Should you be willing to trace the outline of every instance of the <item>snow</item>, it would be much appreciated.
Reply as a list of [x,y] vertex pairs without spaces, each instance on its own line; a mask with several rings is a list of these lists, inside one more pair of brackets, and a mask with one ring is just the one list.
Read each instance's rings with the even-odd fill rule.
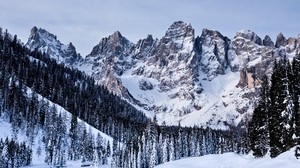
[[[216,77],[210,81],[206,80],[202,80],[201,83],[203,87],[204,91],[203,90],[202,96],[199,101],[203,102],[202,107],[199,111],[196,111],[185,116],[185,117],[181,122],[182,125],[187,125],[190,123],[199,123],[204,127],[207,123],[211,127],[217,129],[226,129],[225,125],[219,121],[230,121],[234,118],[234,124],[236,124],[240,121],[241,117],[235,117],[240,116],[235,109],[237,105],[243,106],[246,103],[240,99],[241,89],[235,87],[239,81],[239,73],[235,73],[228,70],[224,75],[220,75]],[[205,76],[204,75],[199,76]]]
[[262,61],[262,57],[259,57],[257,58],[252,61],[251,60],[248,64],[247,63],[248,67],[254,66]]
[[[148,78],[144,76],[132,75],[132,69],[125,72],[120,78],[124,87],[127,88],[132,96],[143,104],[147,105],[147,110],[140,108],[139,109],[145,112],[148,117],[152,117],[155,113],[160,125],[164,120],[167,125],[176,125],[179,123],[184,126],[192,126],[196,125],[205,127],[209,126],[215,129],[227,129],[227,127],[223,121],[236,125],[240,122],[243,116],[237,112],[236,108],[242,108],[248,105],[248,100],[241,98],[244,93],[250,91],[250,90],[235,87],[239,84],[240,72],[233,72],[228,69],[226,70],[224,75],[219,75],[210,80],[206,79],[207,74],[206,74],[199,70],[200,75],[199,79],[203,89],[203,93],[195,95],[195,99],[186,99],[184,94],[188,94],[187,90],[188,86],[185,84],[178,84],[178,86],[171,90],[163,91],[159,88],[160,81],[152,78]],[[153,85],[153,90],[140,90],[138,82],[142,80],[147,81]],[[183,75],[176,73],[171,79],[175,79]],[[143,67],[145,63],[140,63],[135,67]],[[194,105],[200,106],[202,109],[195,109]],[[188,114],[181,115],[187,111]]]
[[239,155],[234,153],[216,154],[207,155],[200,157],[193,157],[165,163],[161,165],[156,166],[155,168],[181,168],[185,167],[192,168],[284,168],[282,167],[291,168],[300,168],[300,160],[295,159],[294,152],[295,148],[292,148],[291,150],[284,153],[273,159],[268,156],[261,158],[255,158],[251,155]]
[[0,132],[1,130],[0,138],[5,139],[3,138],[9,137],[7,138],[11,138],[11,127],[9,123],[5,120],[2,118],[0,118]]
[[[44,145],[42,142],[42,133],[40,129],[39,131],[32,146],[33,152],[32,165],[28,167],[39,168],[49,168],[49,164],[48,166],[44,161],[45,157]],[[6,113],[2,113],[1,117],[0,118],[0,138],[5,139],[6,137],[11,138],[17,138],[18,142],[25,142],[29,143],[29,141],[26,136],[24,132],[18,132],[17,137],[13,137],[11,128],[11,124],[9,123],[7,119],[8,117],[4,115]],[[38,99],[47,101],[49,105],[49,107],[54,106],[55,106],[57,113],[57,114],[61,114],[61,115],[66,117],[66,118],[65,122],[68,128],[66,129],[69,130],[70,128],[70,124],[72,115],[62,107],[44,98],[40,95],[36,94]],[[94,136],[95,137],[96,137],[98,133],[103,137],[103,140],[110,143],[111,151],[112,149],[113,143],[112,145],[113,138],[106,134],[100,131],[86,123],[81,120],[82,119],[77,118],[78,123],[84,123],[86,130],[91,131]],[[81,167],[81,160],[77,160],[79,161],[67,161],[67,167],[77,168]],[[31,89],[27,87],[26,91],[26,96],[30,99],[32,95],[32,91]],[[37,156],[37,151],[38,147],[41,147],[41,152],[42,152],[40,156]],[[108,167],[108,165],[102,165],[104,166],[100,166],[100,167],[104,168]],[[91,168],[94,167],[99,167],[99,166],[93,166],[92,164]],[[108,163],[110,163],[110,158],[108,158]]]

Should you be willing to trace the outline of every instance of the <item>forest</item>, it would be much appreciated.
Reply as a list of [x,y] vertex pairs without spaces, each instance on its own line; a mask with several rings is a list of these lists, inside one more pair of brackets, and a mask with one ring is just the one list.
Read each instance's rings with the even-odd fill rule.
[[300,111],[299,107],[300,89],[300,56],[298,53],[291,62],[285,57],[275,61],[273,72],[270,80],[265,75],[260,91],[260,98],[257,106],[254,110],[251,122],[250,121],[248,131],[250,148],[256,157],[262,157],[269,151],[271,157],[275,157],[284,152],[297,145],[300,145]]

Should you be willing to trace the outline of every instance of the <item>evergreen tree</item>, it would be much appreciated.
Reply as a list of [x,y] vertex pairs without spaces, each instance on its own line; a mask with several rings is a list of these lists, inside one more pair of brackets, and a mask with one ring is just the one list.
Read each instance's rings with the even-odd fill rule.
[[291,78],[293,89],[293,105],[294,103],[293,115],[292,119],[294,123],[293,125],[294,133],[293,137],[296,144],[300,145],[300,56],[299,51],[294,58],[292,64],[292,80]]
[[162,163],[168,162],[169,161],[169,157],[168,150],[169,150],[168,147],[169,149],[168,138],[165,138],[163,144],[163,150]]
[[72,115],[70,131],[69,132],[70,142],[70,146],[68,154],[68,158],[71,160],[78,160],[80,156],[79,149],[79,145],[78,130],[78,126],[77,117],[74,115]]
[[285,149],[283,140],[284,130],[284,121],[283,114],[286,109],[286,96],[287,98],[286,91],[286,85],[285,81],[286,77],[285,61],[278,61],[280,62],[275,62],[275,63],[271,80],[272,84],[270,90],[270,107],[268,115],[269,117],[269,125],[270,145],[270,149],[271,157],[275,157],[279,155],[281,153],[285,151],[284,149]]
[[149,168],[154,168],[154,167],[157,163],[157,158],[158,160],[157,155],[156,142],[155,140],[152,144],[152,147],[150,159]]
[[269,91],[268,80],[267,76],[264,76],[262,85],[260,89],[260,98],[258,104],[258,106],[254,109],[252,117],[252,119],[249,124],[248,131],[250,142],[250,148],[253,152],[253,155],[257,157],[261,157],[265,155],[267,152],[269,148],[269,138],[268,117],[268,109],[270,101],[269,100]]
[[111,168],[117,168],[118,166],[117,159],[118,161],[118,155],[117,157],[118,153],[118,146],[117,148],[118,145],[116,140],[114,138],[113,140],[113,151],[111,163]]

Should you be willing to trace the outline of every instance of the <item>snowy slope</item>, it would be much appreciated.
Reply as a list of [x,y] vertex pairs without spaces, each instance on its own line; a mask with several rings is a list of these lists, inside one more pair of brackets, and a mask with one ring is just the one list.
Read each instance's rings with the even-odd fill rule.
[[[40,168],[48,168],[49,166],[44,162],[46,155],[45,157],[44,143],[42,143],[42,130],[39,130],[35,138],[32,149],[33,151],[32,165],[29,167]],[[25,134],[25,132],[18,132],[17,137],[13,137],[12,133],[11,124],[7,122],[7,118],[4,114],[0,118],[0,138],[5,139],[6,137],[11,138],[16,138],[15,140],[19,142],[27,142],[25,143],[29,145],[29,141],[30,141]],[[71,126],[71,122],[72,114],[59,105],[52,102],[44,98],[40,95],[36,93],[38,100],[42,101],[40,100],[46,101],[49,105],[49,107],[53,107],[53,105],[56,109],[57,114],[61,114],[66,120],[64,122],[66,123],[67,127],[66,131],[69,131]],[[111,151],[112,149],[112,144],[113,138],[91,126],[83,121],[81,119],[77,118],[78,123],[82,123],[84,124],[87,131],[92,133],[94,137],[96,137],[98,133],[102,136],[104,142],[106,143],[110,143]],[[80,167],[82,166],[81,160],[77,160],[79,161],[67,161],[67,167],[75,167],[73,168]],[[27,87],[26,91],[28,92],[26,94],[28,98],[30,98],[32,94],[32,90],[31,89]],[[37,151],[38,147],[41,147],[41,152],[42,152],[40,156],[37,155]],[[107,167],[107,165],[103,165],[102,167]]]
[[[42,133],[40,130],[35,138],[34,146],[32,147],[33,151],[32,165],[27,167],[38,168],[49,168],[49,164],[48,166],[44,161],[46,156],[45,157],[44,144],[40,141],[42,141]],[[11,138],[12,138],[11,124],[7,122],[7,120],[2,117],[1,119],[0,117],[0,129],[1,135],[0,133],[0,138],[5,139],[6,137]],[[91,130],[95,137],[99,132],[102,137],[103,137],[105,141],[109,141],[111,144],[110,146],[112,146],[112,139],[111,137],[102,132],[97,130],[85,123],[87,130]],[[81,160],[77,160],[79,161],[67,161],[67,167],[78,168],[82,166]],[[18,142],[27,142],[29,141],[26,136],[24,132],[19,132],[18,136],[17,137]],[[56,105],[56,107],[60,108],[59,112],[63,113],[61,114],[63,115],[67,115],[70,119],[70,114],[62,108]],[[42,152],[40,156],[37,155],[37,150],[40,145]],[[99,166],[105,168],[110,166],[107,165],[100,165],[102,166]],[[80,118],[79,120],[78,118],[78,122],[81,122]],[[99,167],[98,165],[94,167]],[[110,160],[109,158],[109,162],[110,164]]]
[[284,168],[282,167],[291,168],[300,168],[300,160],[295,159],[294,152],[295,148],[292,148],[291,150],[284,153],[273,159],[269,157],[259,158],[255,158],[250,155],[239,155],[234,153],[216,154],[209,155],[198,157],[187,158],[175,161],[165,163],[161,165],[156,166],[155,168]]

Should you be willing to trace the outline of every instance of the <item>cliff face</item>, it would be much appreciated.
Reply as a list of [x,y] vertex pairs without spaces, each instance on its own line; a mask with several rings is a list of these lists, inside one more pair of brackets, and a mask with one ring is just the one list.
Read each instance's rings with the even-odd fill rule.
[[72,44],[64,45],[57,40],[55,36],[42,29],[33,28],[27,44],[28,48],[33,49],[37,48],[48,53],[52,57],[73,67],[81,70],[94,77],[97,83],[105,86],[112,92],[122,97],[150,116],[156,115],[159,123],[189,125],[200,125],[218,128],[225,128],[229,124],[240,124],[245,117],[251,114],[258,95],[258,91],[261,84],[261,80],[264,75],[271,76],[274,60],[285,57],[292,58],[300,47],[300,38],[286,38],[280,33],[275,44],[268,35],[262,39],[249,29],[237,32],[235,37],[231,39],[214,30],[203,29],[201,36],[196,36],[191,24],[178,21],[172,24],[161,39],[155,39],[150,35],[134,44],[117,32],[103,39],[92,50],[90,54],[83,59],[76,54],[75,48]]

